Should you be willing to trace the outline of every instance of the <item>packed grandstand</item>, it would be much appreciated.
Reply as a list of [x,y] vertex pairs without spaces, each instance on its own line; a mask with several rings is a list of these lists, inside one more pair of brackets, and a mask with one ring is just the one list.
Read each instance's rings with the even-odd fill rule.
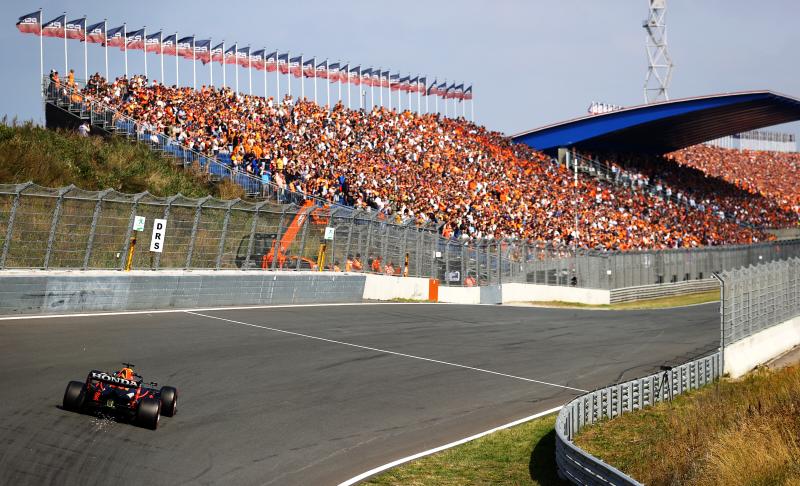
[[[598,178],[584,171],[575,182],[569,169],[548,156],[466,120],[376,107],[370,111],[348,109],[340,102],[331,108],[288,96],[281,100],[238,94],[229,88],[169,87],[141,76],[115,78],[111,83],[95,73],[80,92],[83,101],[100,101],[137,121],[140,131],[165,134],[176,142],[229,164],[234,171],[241,171],[284,189],[340,204],[392,214],[398,221],[439,222],[444,238],[525,238],[597,249],[681,248],[766,241],[774,238],[764,229],[797,227],[800,210],[800,189],[795,182],[800,164],[800,154],[738,151],[698,145],[663,156],[620,154],[584,154],[584,158],[606,168],[611,177]],[[58,90],[62,82],[54,77],[51,86]]]

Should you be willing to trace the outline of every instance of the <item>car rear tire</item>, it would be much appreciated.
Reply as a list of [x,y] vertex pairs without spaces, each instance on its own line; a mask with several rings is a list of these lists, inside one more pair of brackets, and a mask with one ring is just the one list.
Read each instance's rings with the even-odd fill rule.
[[158,426],[160,415],[160,401],[153,398],[145,398],[140,401],[137,410],[136,420],[138,425],[152,430],[156,430]]
[[178,392],[176,388],[169,386],[163,386],[160,391],[161,411],[161,415],[169,417],[174,416],[177,412]]
[[79,412],[82,410],[86,394],[85,383],[78,381],[70,381],[67,386],[65,392],[62,403],[63,408],[70,411]]

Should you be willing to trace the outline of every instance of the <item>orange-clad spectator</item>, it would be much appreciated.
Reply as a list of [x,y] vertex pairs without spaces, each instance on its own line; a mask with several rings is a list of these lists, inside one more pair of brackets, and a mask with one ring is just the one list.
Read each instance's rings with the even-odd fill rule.
[[394,275],[395,271],[394,264],[390,261],[385,265],[384,269],[384,273],[387,275]]
[[381,273],[382,269],[381,260],[380,256],[377,256],[372,260],[371,267],[372,272],[377,273]]
[[339,263],[340,262],[336,261],[333,266],[333,269],[331,269],[335,272],[341,272],[341,267],[340,269]]
[[348,255],[346,259],[345,268],[345,272],[352,272],[353,270],[353,260],[352,255]]
[[360,254],[356,254],[356,255],[352,262],[352,267],[353,271],[359,272],[363,270],[363,266],[360,258]]
[[464,286],[469,287],[474,287],[477,283],[475,279],[472,275],[468,275],[464,280]]

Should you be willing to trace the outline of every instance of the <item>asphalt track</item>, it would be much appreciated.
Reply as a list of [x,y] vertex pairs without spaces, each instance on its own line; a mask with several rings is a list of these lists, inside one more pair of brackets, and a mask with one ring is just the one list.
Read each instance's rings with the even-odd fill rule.
[[[595,311],[517,307],[402,304],[223,310],[0,321],[0,484],[99,484],[334,484],[382,464],[564,403],[581,392],[647,373],[664,364],[677,364],[715,349],[718,338],[718,304],[654,311]],[[113,420],[68,412],[59,408],[67,380],[84,378],[89,368],[114,369],[123,361],[135,362],[145,379],[180,388],[179,414],[162,420],[156,432]]]

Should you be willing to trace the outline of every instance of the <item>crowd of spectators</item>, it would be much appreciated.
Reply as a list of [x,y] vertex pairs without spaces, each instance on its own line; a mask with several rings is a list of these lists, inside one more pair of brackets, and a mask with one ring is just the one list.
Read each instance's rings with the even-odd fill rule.
[[759,194],[776,202],[784,210],[800,214],[800,184],[798,180],[800,173],[800,153],[775,152],[727,149],[704,145],[696,145],[667,155],[668,158],[685,167],[690,167],[701,171],[709,176],[722,179],[739,188],[752,194]]
[[108,81],[94,74],[83,91],[86,98],[103,101],[144,126],[202,153],[229,157],[233,170],[243,171],[287,189],[334,202],[385,213],[398,221],[439,222],[443,236],[453,238],[527,238],[600,249],[674,248],[763,241],[769,237],[757,229],[744,227],[718,215],[711,206],[701,209],[582,175],[574,183],[571,172],[550,158],[523,145],[511,144],[508,138],[462,119],[449,119],[436,114],[420,114],[377,107],[370,111],[346,109],[340,102],[330,108],[306,100],[262,98],[213,87],[169,87],[139,76]]

